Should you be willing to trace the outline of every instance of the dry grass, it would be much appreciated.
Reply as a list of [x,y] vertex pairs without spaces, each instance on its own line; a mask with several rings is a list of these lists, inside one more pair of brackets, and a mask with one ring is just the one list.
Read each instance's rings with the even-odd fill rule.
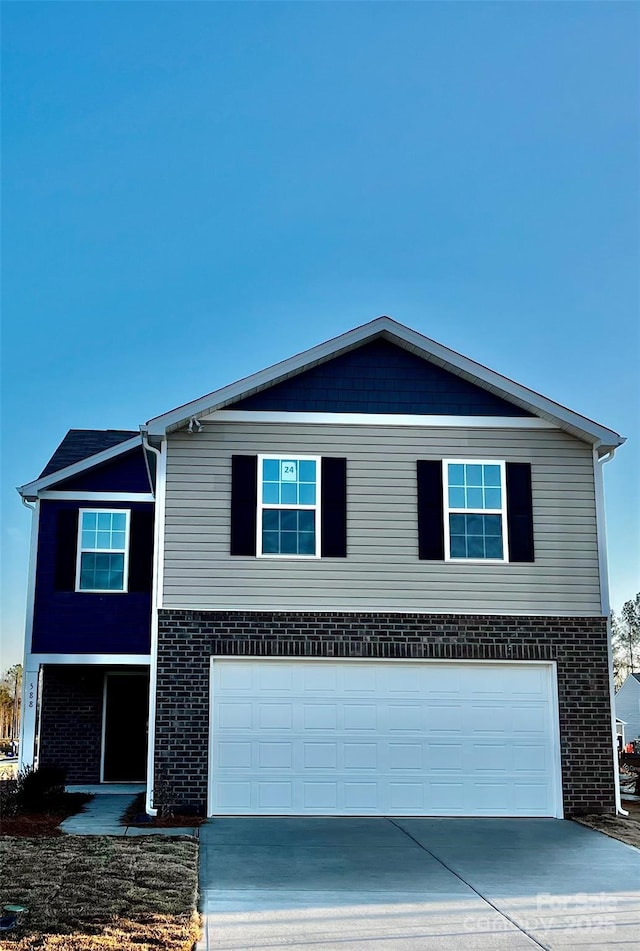
[[0,902],[24,903],[30,910],[16,930],[4,934],[0,946],[7,951],[33,951],[37,949],[63,951],[117,951],[188,951],[198,938],[199,920],[196,910],[197,890],[197,844],[193,840],[156,836],[131,839],[93,836],[63,836],[33,839],[8,837],[1,840],[3,879],[0,889]]
[[640,848],[640,803],[624,800],[622,806],[630,812],[629,817],[617,816],[607,816],[591,815],[578,818],[574,820],[588,827],[633,846]]

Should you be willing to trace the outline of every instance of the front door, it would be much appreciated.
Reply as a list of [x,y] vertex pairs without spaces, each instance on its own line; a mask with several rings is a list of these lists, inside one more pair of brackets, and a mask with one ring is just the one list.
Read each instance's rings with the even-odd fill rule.
[[148,673],[108,672],[105,678],[103,782],[143,782],[146,778],[149,684]]

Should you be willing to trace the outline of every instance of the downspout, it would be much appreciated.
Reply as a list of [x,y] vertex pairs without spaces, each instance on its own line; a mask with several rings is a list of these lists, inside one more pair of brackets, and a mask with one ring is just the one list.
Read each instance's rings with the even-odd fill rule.
[[606,530],[604,506],[604,495],[602,465],[612,460],[615,454],[615,447],[601,457],[597,455],[597,447],[593,448],[596,497],[596,507],[598,550],[600,570],[601,602],[602,612],[606,617],[611,723],[615,794],[617,814],[627,817],[630,813],[622,807],[620,784],[615,703],[615,687],[613,665],[611,613],[609,595],[606,544]]
[[157,457],[155,498],[153,575],[152,584],[152,601],[150,635],[150,649],[149,706],[146,797],[145,802],[145,809],[148,815],[157,816],[157,809],[153,807],[155,756],[155,731],[157,676],[158,609],[159,605],[159,584],[160,558],[159,554],[161,538],[160,533],[160,513],[158,503],[158,491],[162,462],[162,452],[148,442],[148,434],[141,429],[143,446],[145,450],[155,453]]

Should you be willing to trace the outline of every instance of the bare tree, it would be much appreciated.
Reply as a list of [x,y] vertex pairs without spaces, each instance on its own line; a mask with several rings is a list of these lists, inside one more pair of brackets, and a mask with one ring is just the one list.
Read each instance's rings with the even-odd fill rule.
[[619,615],[612,613],[612,642],[614,657],[614,673],[618,688],[624,682],[629,674],[640,671],[640,592],[635,597],[625,603]]
[[0,682],[0,732],[3,739],[17,740],[20,732],[21,695],[22,675],[22,664],[15,664],[4,673]]

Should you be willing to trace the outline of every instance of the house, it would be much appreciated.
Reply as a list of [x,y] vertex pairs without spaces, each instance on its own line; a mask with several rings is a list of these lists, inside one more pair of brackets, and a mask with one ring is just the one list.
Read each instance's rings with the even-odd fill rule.
[[[150,812],[161,794],[182,807],[213,815],[293,814],[352,815],[568,816],[588,810],[615,811],[618,793],[601,466],[625,440],[617,434],[384,316],[292,358],[153,419],[108,449],[65,457],[63,443],[41,478],[19,490],[35,507],[31,610],[27,620],[25,761],[64,762],[73,781],[137,779],[129,752],[129,705],[140,720],[149,673],[147,789]],[[130,581],[136,543],[153,549],[153,572],[144,574],[144,611]],[[136,511],[146,512],[144,542],[136,542]],[[108,738],[113,736],[121,755],[112,762]],[[138,481],[124,476],[136,459]]]
[[624,723],[624,730],[625,742],[632,742],[640,737],[640,672],[631,672],[615,695],[615,710],[618,718],[621,718]]

